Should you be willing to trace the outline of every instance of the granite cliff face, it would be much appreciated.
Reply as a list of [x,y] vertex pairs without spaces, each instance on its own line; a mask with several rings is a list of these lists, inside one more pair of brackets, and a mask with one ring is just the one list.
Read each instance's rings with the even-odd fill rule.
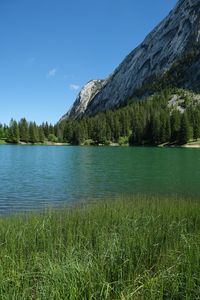
[[[91,115],[104,110],[117,107],[133,95],[136,90],[141,88],[148,79],[155,77],[160,77],[171,69],[176,63],[180,59],[196,49],[200,48],[200,0],[179,0],[174,8],[169,14],[145,39],[137,48],[132,51],[118,67],[113,74],[103,81],[92,81],[83,88],[75,102],[72,108],[63,118],[78,118],[84,114]],[[185,66],[185,73],[179,84],[182,87],[200,89],[200,59],[198,57]],[[196,76],[191,80],[192,74]]]
[[71,117],[76,118],[77,118],[81,117],[87,108],[90,102],[95,96],[102,88],[104,84],[105,81],[103,80],[91,80],[93,81],[89,81],[81,90],[72,107],[61,119],[60,121],[64,120]]

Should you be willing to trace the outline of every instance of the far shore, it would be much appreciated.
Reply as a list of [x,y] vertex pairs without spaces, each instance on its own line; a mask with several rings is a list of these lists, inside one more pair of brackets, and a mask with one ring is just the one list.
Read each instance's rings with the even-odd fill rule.
[[52,146],[67,146],[71,144],[67,143],[52,142],[47,141],[43,143],[36,143],[32,144],[32,143],[19,142],[18,145],[37,145]]
[[11,145],[26,146],[70,146],[70,144],[69,143],[65,143],[51,142],[45,141],[47,142],[41,143],[27,143],[23,142],[19,141],[21,142],[15,144],[13,143],[8,143],[4,141],[1,141],[0,139],[0,145]]
[[200,148],[200,144],[185,144],[187,145],[183,145],[182,147],[187,148]]
[[[174,144],[166,144],[168,143],[157,145],[151,145],[145,144],[147,145],[140,145],[134,147],[152,147],[169,148],[200,148],[200,143],[199,141],[197,142],[190,142],[186,144],[182,145]],[[35,146],[76,146],[69,143],[54,142],[46,141],[43,143],[29,143],[21,142],[21,141],[17,144],[8,143],[4,141],[0,140],[0,145],[20,145],[24,146],[28,145]],[[118,143],[112,143],[108,144],[92,144],[88,145],[82,144],[78,146],[91,146],[98,147],[102,146],[115,147],[133,147],[135,146],[129,146],[129,144],[122,144],[122,145]]]

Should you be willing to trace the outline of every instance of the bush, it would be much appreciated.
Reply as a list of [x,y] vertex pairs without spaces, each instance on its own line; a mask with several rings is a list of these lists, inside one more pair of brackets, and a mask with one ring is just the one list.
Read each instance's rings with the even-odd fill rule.
[[55,144],[58,140],[58,138],[53,134],[49,134],[48,139],[48,141],[53,142],[55,142]]

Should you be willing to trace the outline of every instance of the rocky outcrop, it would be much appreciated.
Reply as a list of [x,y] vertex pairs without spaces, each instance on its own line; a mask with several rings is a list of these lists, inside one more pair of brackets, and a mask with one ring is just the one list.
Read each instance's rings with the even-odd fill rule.
[[[189,53],[193,47],[200,48],[200,0],[179,0],[174,9],[169,14],[145,39],[137,48],[132,51],[118,67],[111,76],[104,81],[100,81],[96,89],[96,81],[92,81],[94,92],[91,92],[90,86],[88,92],[88,83],[83,89],[79,95],[72,108],[65,117],[70,117],[77,118],[84,114],[91,115],[104,110],[120,106],[126,100],[132,96],[137,89],[141,88],[145,81],[154,76],[161,76],[171,68],[177,60],[187,53]],[[199,75],[195,81],[191,81],[193,85],[200,86]],[[182,86],[186,85],[188,89],[193,87],[187,85],[187,75],[186,77],[181,84]],[[192,72],[194,72],[195,65],[199,70],[200,62],[194,62]]]
[[83,114],[87,108],[92,99],[94,98],[97,93],[101,90],[103,86],[105,81],[103,80],[91,80],[93,81],[89,81],[81,90],[72,107],[60,120],[61,121],[68,118],[80,118]]

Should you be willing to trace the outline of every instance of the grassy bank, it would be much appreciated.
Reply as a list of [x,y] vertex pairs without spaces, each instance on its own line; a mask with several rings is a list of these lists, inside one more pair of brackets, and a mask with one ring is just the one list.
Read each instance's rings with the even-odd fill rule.
[[0,145],[2,145],[6,144],[5,140],[1,140],[0,138]]
[[75,208],[41,214],[32,214],[20,216],[2,217],[0,221],[0,299],[87,299],[199,299],[200,291],[200,202],[192,200],[178,199],[161,199],[138,196],[133,199],[122,199],[84,205]]

